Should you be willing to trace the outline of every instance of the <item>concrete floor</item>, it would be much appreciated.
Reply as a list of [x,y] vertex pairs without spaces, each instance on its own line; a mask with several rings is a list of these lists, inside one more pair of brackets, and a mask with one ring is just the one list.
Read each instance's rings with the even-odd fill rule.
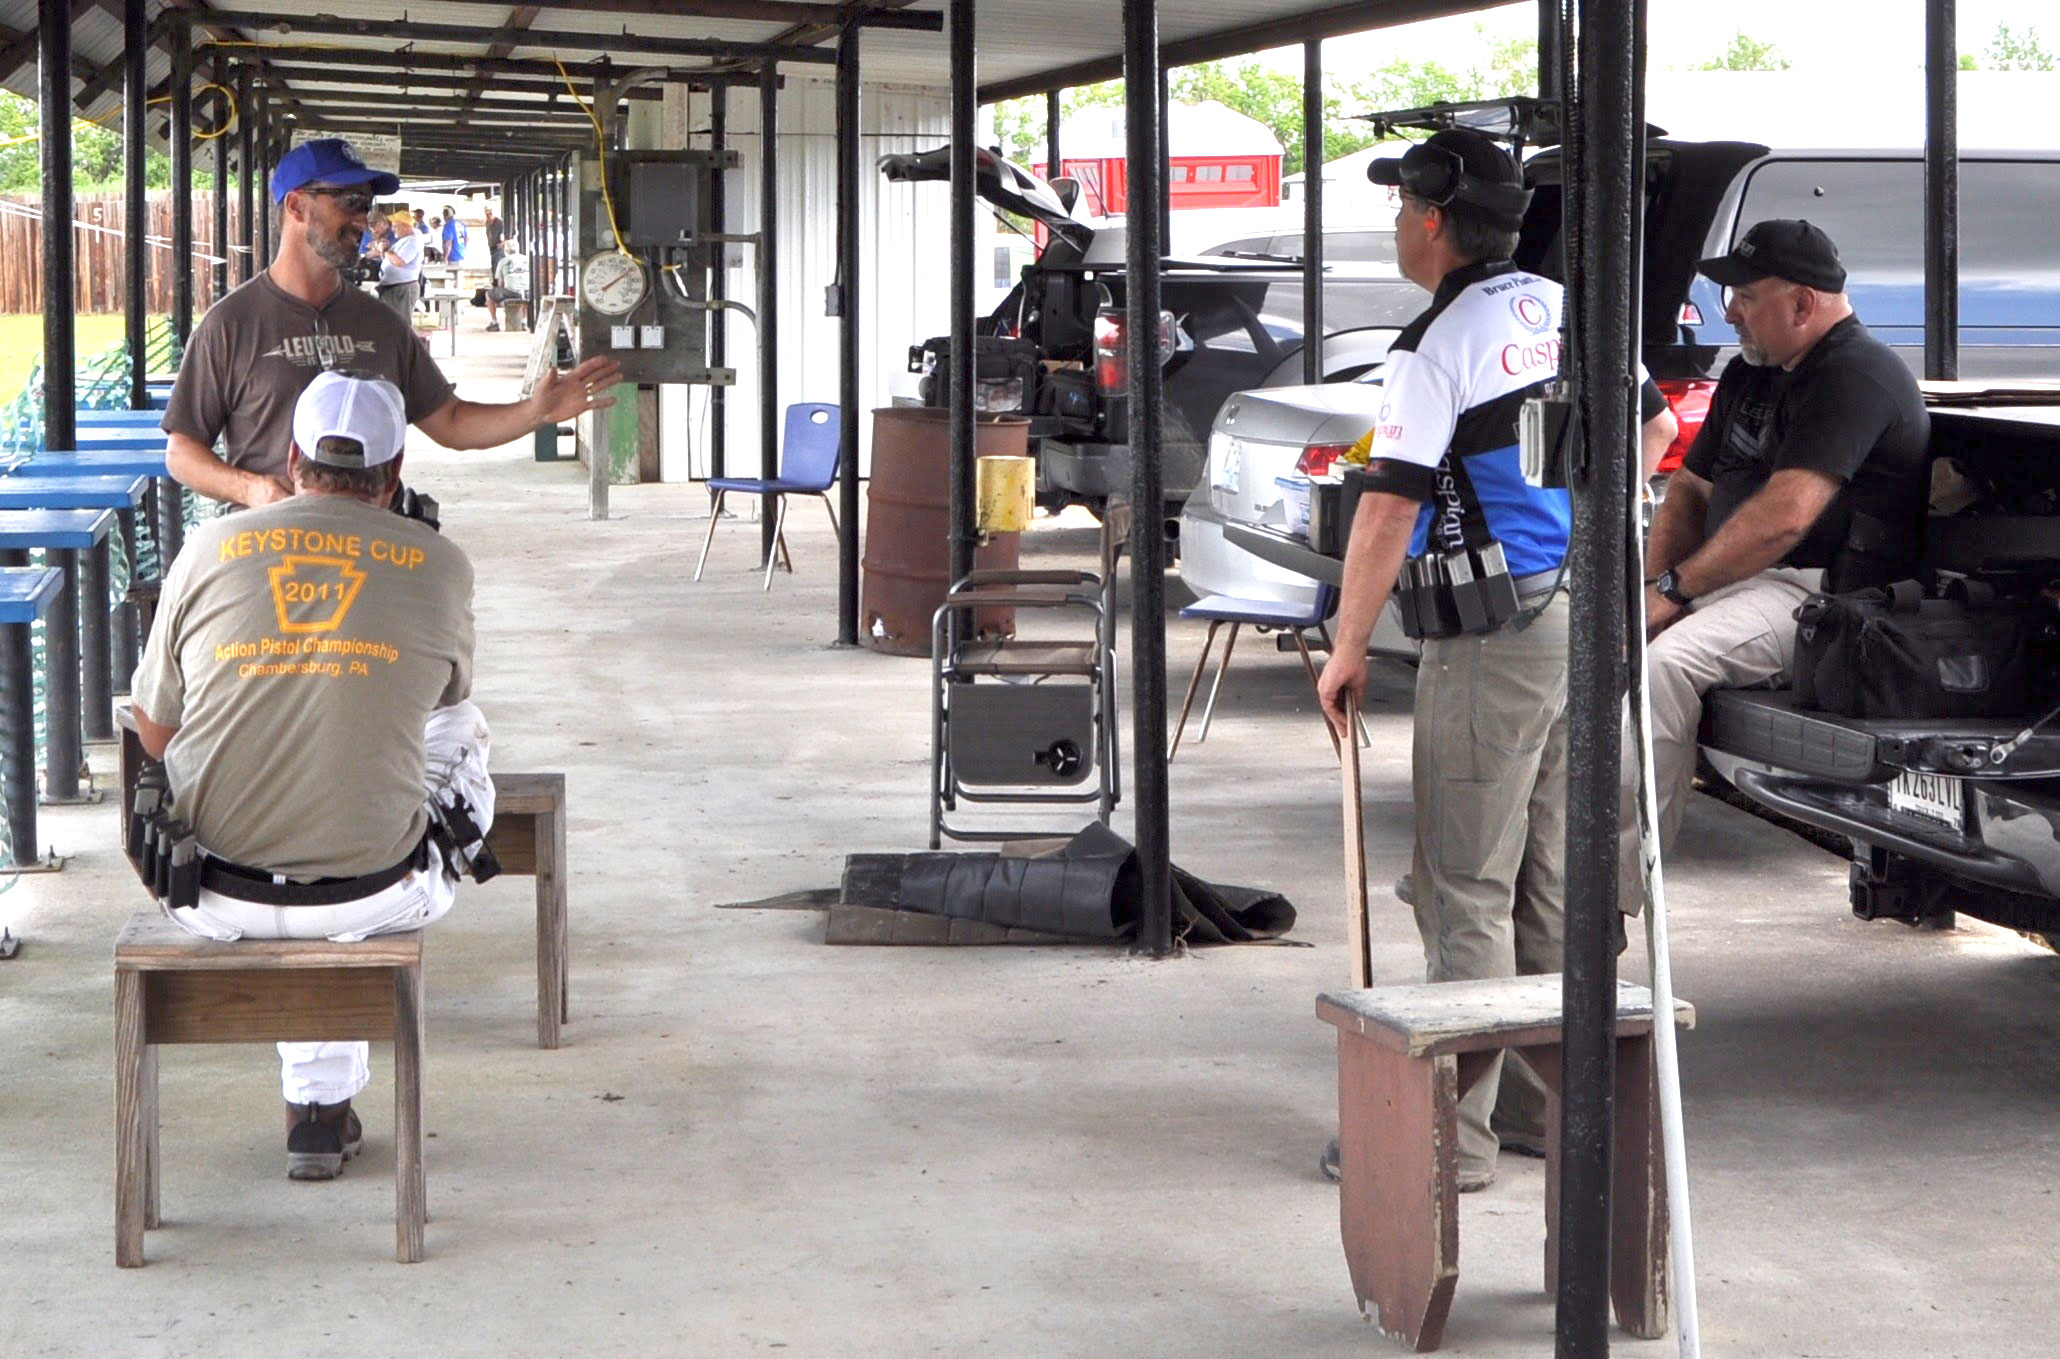
[[[479,564],[479,700],[495,725],[495,764],[569,774],[573,1017],[563,1051],[535,1050],[529,884],[471,887],[429,940],[428,1260],[393,1264],[389,1062],[376,1052],[367,1155],[330,1186],[285,1181],[272,1058],[251,1048],[168,1048],[163,1061],[164,1228],[148,1236],[149,1268],[118,1272],[111,1254],[110,941],[139,900],[107,807],[45,811],[43,838],[72,861],[61,875],[23,879],[0,902],[27,947],[0,970],[0,1279],[0,1355],[703,1355],[1358,1356],[1399,1352],[1356,1313],[1337,1240],[1336,1194],[1313,1170],[1334,1121],[1334,1046],[1311,1001],[1345,979],[1336,774],[1295,659],[1243,646],[1210,740],[1184,750],[1172,774],[1176,859],[1201,875],[1280,888],[1301,908],[1296,947],[1232,948],[1157,964],[1095,949],[833,950],[813,914],[715,911],[716,903],[837,882],[845,852],[921,848],[928,735],[926,663],[834,649],[834,546],[817,515],[790,531],[799,574],[758,592],[755,525],[726,526],[703,584],[689,581],[707,497],[687,486],[616,488],[610,522],[588,522],[580,467],[532,462],[526,444],[479,455],[411,450],[412,480],[444,501],[447,531]],[[1931,935],[1849,918],[1840,863],[1740,813],[1699,798],[1671,877],[1680,987],[1703,1017],[1683,1046],[1706,1352],[1726,1356],[2049,1356],[2060,1080],[2060,959],[1984,926]],[[1444,1348],[1456,1356],[1548,1354],[1553,1308],[1541,1291],[1541,1165],[1505,1156],[1498,1185],[1461,1201],[1461,1281]],[[1373,711],[1366,810],[1377,883],[1405,864],[1407,686],[1391,676]],[[508,395],[519,341],[469,333],[454,373],[473,397]],[[1408,912],[1376,889],[1373,928],[1379,977],[1412,980],[1421,960]],[[1093,531],[1067,520],[1040,527],[1025,555],[1087,558]],[[1200,645],[1199,629],[1172,624],[1168,651],[1180,679]],[[1622,1353],[1672,1353],[1618,1337]]]

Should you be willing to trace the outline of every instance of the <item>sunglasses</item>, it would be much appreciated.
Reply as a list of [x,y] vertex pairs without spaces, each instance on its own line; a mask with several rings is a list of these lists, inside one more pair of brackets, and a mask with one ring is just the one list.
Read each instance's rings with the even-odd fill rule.
[[368,213],[376,202],[376,195],[370,191],[360,188],[317,186],[304,186],[303,192],[334,199],[340,208],[352,215],[362,215]]

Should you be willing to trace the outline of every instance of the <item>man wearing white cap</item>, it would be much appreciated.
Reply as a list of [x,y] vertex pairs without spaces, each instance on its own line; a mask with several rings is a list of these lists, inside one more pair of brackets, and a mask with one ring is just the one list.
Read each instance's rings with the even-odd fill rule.
[[[485,721],[468,699],[473,667],[472,567],[462,550],[426,525],[386,511],[400,477],[406,418],[401,394],[389,383],[324,372],[316,376],[296,402],[287,468],[295,494],[285,501],[201,524],[167,574],[156,622],[132,683],[139,734],[148,754],[163,761],[177,819],[190,829],[200,857],[197,891],[167,898],[166,911],[184,928],[209,938],[355,938],[421,928],[449,911],[459,870],[472,867],[494,810]],[[361,1144],[362,1130],[349,1102],[370,1079],[364,1043],[280,1043],[291,1178],[332,1179]]]

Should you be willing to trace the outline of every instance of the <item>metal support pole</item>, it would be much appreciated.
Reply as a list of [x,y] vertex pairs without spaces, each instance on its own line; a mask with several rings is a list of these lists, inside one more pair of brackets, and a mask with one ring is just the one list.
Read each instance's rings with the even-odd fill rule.
[[[1171,235],[1170,110],[1170,81],[1161,53],[1157,79],[1159,122],[1156,138],[1157,174],[1157,190],[1148,201],[1155,205],[1158,215],[1158,233],[1162,257],[1167,250]],[[1133,179],[1130,202],[1137,203],[1137,189]]]
[[1562,13],[1560,0],[1540,0],[1537,10],[1538,31],[1537,44],[1538,68],[1537,89],[1540,100],[1555,100],[1560,98],[1564,90],[1563,69]]
[[[136,606],[125,600],[115,609],[112,622],[111,694],[126,694],[130,692],[131,681],[139,656],[140,639]],[[129,577],[133,585],[136,580],[138,527],[136,510],[132,508],[117,511],[117,532],[122,550],[129,565]]]
[[[727,234],[727,173],[719,161],[727,149],[727,110],[729,86],[725,83],[710,89],[710,148],[717,160],[710,179],[711,230],[718,235]],[[709,278],[709,365],[718,369],[728,365],[728,309],[723,304],[728,298],[728,242],[717,242]],[[726,385],[717,383],[708,387],[710,477],[726,476],[727,414]]]
[[70,12],[66,0],[42,0],[39,36],[39,107],[43,246],[44,434],[46,447],[68,449],[75,446],[74,202],[72,189]]
[[1124,66],[1130,211],[1127,245],[1127,364],[1129,376],[1129,442],[1133,464],[1131,553],[1133,737],[1135,820],[1140,899],[1136,949],[1154,957],[1172,952],[1171,878],[1166,744],[1165,571],[1165,508],[1163,492],[1163,385],[1159,351],[1163,217],[1152,206],[1163,202],[1165,112],[1155,0],[1123,0]]
[[1064,174],[1061,156],[1060,129],[1062,116],[1060,90],[1053,89],[1046,92],[1045,103],[1046,124],[1045,133],[1045,147],[1046,180],[1054,179]]
[[130,366],[129,405],[132,410],[146,408],[148,283],[145,115],[147,94],[146,59],[148,54],[146,0],[123,0],[124,70],[123,138],[124,144],[124,219],[123,252],[125,346]]
[[[589,493],[589,519],[600,521],[609,518],[611,464],[615,455],[613,435],[603,430],[610,421],[602,417],[594,420],[588,459]],[[594,115],[598,118],[597,145],[619,151],[623,148],[624,123],[619,114],[619,98],[616,87],[610,79],[597,75],[594,79],[591,99]],[[609,167],[605,158],[598,158],[593,172],[606,190],[605,178]],[[663,279],[653,278],[650,284],[653,288],[662,286]],[[606,239],[597,228],[596,239]]]
[[[230,136],[225,133],[212,138],[214,183],[213,190],[213,238],[212,253],[222,258],[211,269],[212,288],[210,298],[210,305],[226,294],[232,279],[229,242],[229,160]],[[222,83],[226,72],[217,66],[215,77],[217,83]]]
[[1576,400],[1583,440],[1570,476],[1572,503],[1566,882],[1562,1050],[1564,1058],[1557,1278],[1557,1359],[1594,1359],[1609,1353],[1612,1148],[1615,1070],[1617,858],[1626,603],[1624,593],[1630,453],[1637,405],[1632,280],[1639,265],[1633,250],[1643,204],[1635,160],[1636,66],[1625,58],[1637,50],[1639,0],[1581,0],[1577,76],[1579,107],[1570,135],[1585,160],[1578,253],[1568,259],[1567,275],[1578,283],[1574,336],[1580,362]]
[[[776,65],[768,61],[762,69],[760,88],[760,213],[758,255],[758,304],[757,327],[759,379],[761,477],[772,478],[778,476],[780,419],[778,369],[778,292],[777,283],[779,190],[778,185],[778,78]],[[770,563],[776,550],[778,496],[766,498],[761,508],[761,537],[765,562]]]
[[237,127],[238,202],[240,217],[240,236],[245,252],[238,262],[236,277],[239,283],[247,281],[265,266],[257,258],[257,230],[255,222],[254,116],[250,67],[239,66],[236,79]]
[[974,288],[976,60],[974,0],[951,0],[948,25],[951,84],[950,111],[950,337],[948,381],[951,464],[949,488],[949,575],[954,583],[971,572],[975,556],[976,436],[974,425]]
[[1950,380],[1958,377],[1959,177],[1957,159],[1957,86],[1956,0],[1926,0],[1926,130],[1924,176],[1925,211],[1924,248],[1925,342],[1924,375],[1929,380]]
[[857,645],[859,621],[859,479],[861,263],[860,240],[860,105],[859,24],[847,23],[839,40],[835,88],[837,143],[837,270],[839,337],[839,398],[841,409],[839,465],[839,583],[838,642],[844,645]]
[[[0,627],[0,758],[4,758],[4,784],[0,786],[14,865],[28,867],[39,862],[33,707],[33,669],[31,625],[21,624]],[[0,566],[25,566],[28,561],[27,551],[0,550]]]
[[45,800],[60,803],[77,800],[81,762],[79,614],[81,583],[78,551],[61,549],[50,554],[63,573],[63,585],[45,615],[45,651],[46,741]]
[[80,654],[83,730],[85,740],[98,742],[114,740],[112,693],[113,661],[109,608],[111,543],[105,538],[96,546],[80,554]]
[[274,254],[274,213],[269,181],[272,164],[271,137],[271,106],[263,91],[254,92],[254,154],[252,178],[255,203],[257,237],[254,269],[267,268]]
[[1303,382],[1314,385],[1323,381],[1322,344],[1325,332],[1323,306],[1323,279],[1324,259],[1323,216],[1325,141],[1323,95],[1322,45],[1320,38],[1304,42],[1303,135],[1304,208],[1303,219]]
[[190,29],[174,27],[171,80],[171,112],[168,128],[171,181],[171,248],[169,254],[171,329],[181,357],[190,334],[194,307],[194,253],[192,123],[192,65],[189,45]]

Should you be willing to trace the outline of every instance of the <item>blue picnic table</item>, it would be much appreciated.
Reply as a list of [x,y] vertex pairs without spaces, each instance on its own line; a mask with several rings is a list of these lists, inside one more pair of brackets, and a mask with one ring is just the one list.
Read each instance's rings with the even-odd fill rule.
[[[80,633],[83,616],[86,645],[103,658],[112,652],[108,637],[106,546],[117,517],[112,509],[0,509],[0,566],[27,566],[26,553],[37,548],[53,555],[65,587],[48,609],[45,636],[45,687],[48,717],[46,751],[46,800],[55,803],[80,802],[79,779],[82,762]],[[104,661],[87,674],[86,712],[106,719],[92,722],[88,732],[98,739],[112,739],[112,699],[110,670]],[[98,590],[96,606],[80,612],[81,553],[85,553]]]
[[[146,450],[88,449],[84,451],[48,450],[32,454],[27,460],[4,470],[12,477],[70,477],[93,474],[145,476],[155,479],[155,506],[119,510],[120,531],[129,562],[136,562],[138,512],[156,527],[161,570],[178,552],[183,535],[185,488],[169,476],[163,446]],[[125,607],[121,612],[116,652],[119,663],[116,673],[118,689],[124,685],[137,651],[133,611]]]
[[93,427],[97,428],[106,427],[159,429],[164,412],[157,409],[136,410],[122,409],[82,409],[75,412],[75,426],[79,428]]
[[[0,567],[0,756],[5,768],[5,811],[16,865],[32,866],[41,858],[37,842],[34,761],[33,679],[30,627],[54,602],[63,588],[63,574],[58,568]],[[0,957],[12,956],[17,943],[0,928]]]
[[[113,739],[112,698],[117,688],[125,689],[135,663],[136,640],[133,609],[123,604],[119,639],[108,621],[106,607],[111,581],[110,544],[106,540],[93,547],[80,566],[80,593],[87,606],[81,617],[81,675],[83,728],[86,740]],[[125,532],[133,534],[133,513],[150,492],[151,479],[140,475],[84,475],[71,477],[0,478],[0,510],[35,509],[63,510],[95,509],[116,511]],[[98,718],[102,707],[109,713],[105,726]]]
[[81,425],[74,429],[78,451],[96,450],[164,450],[169,438],[163,431],[153,426],[139,427],[128,427],[120,425]]
[[0,509],[133,509],[142,503],[150,488],[150,478],[144,475],[104,474],[85,474],[68,476],[0,477]]
[[6,470],[11,477],[70,477],[93,474],[143,476],[161,480],[168,477],[166,454],[161,444],[154,450],[107,449],[92,447],[82,451],[50,450],[34,454],[24,461]]

